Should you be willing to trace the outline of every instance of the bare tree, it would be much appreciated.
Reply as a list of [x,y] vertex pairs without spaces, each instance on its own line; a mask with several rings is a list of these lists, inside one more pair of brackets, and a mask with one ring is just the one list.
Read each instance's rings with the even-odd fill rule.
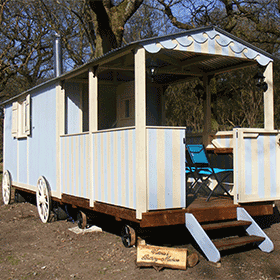
[[[51,68],[49,64],[50,59],[52,56],[52,50],[49,43],[49,31],[47,24],[38,12],[35,6],[31,4],[27,5],[26,2],[10,0],[8,1],[2,1],[0,5],[0,38],[1,42],[0,49],[0,90],[4,96],[3,90],[10,80],[19,78],[25,82],[25,86],[24,89],[34,86],[39,80],[44,78],[48,75]],[[14,88],[12,92],[7,92],[8,95],[12,95],[18,92],[21,89]]]
[[162,35],[172,31],[214,24],[278,56],[280,39],[278,2],[274,0],[187,0],[76,0],[41,0],[37,1],[31,0],[1,0],[0,9],[0,76],[1,80],[0,91],[13,79],[18,78],[26,88],[34,85],[40,80],[50,77],[52,49],[52,34],[56,32],[61,33],[63,42],[65,66],[66,70],[83,64],[91,59],[102,55],[111,50],[131,41],[153,36]]

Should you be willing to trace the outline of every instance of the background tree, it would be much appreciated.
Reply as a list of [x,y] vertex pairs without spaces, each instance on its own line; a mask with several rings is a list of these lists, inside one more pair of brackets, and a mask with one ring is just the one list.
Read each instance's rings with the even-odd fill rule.
[[[52,44],[54,32],[61,34],[63,42],[64,67],[67,71],[124,44],[137,40],[201,26],[213,24],[279,57],[280,30],[279,25],[279,3],[275,0],[202,0],[86,0],[0,0],[0,90],[2,98],[7,98],[52,77]],[[213,114],[219,129],[226,126],[239,125],[254,126],[260,123],[259,117],[262,113],[260,103],[261,97],[252,87],[248,90],[243,87],[234,87],[235,82],[242,78],[248,83],[252,78],[238,71],[220,79],[217,76],[213,82]],[[168,108],[170,123],[174,123],[191,121],[184,110],[178,111],[171,110],[174,106],[174,101],[167,100]],[[193,87],[198,81],[191,84],[186,84],[179,87],[175,97],[179,100],[192,99]],[[202,114],[200,102],[197,98],[197,119],[192,121],[194,129],[199,130],[201,126]],[[230,93],[235,106],[231,108],[222,107],[223,99]],[[279,86],[278,63],[275,63],[275,88],[277,93]],[[280,122],[277,117],[279,108],[277,96],[275,93],[276,103],[276,120]],[[176,94],[169,87],[167,97]],[[251,110],[245,110],[249,105]]]
[[[49,62],[52,56],[52,53],[48,39],[45,35],[49,33],[46,21],[42,18],[40,14],[32,4],[28,4],[18,1],[8,0],[10,1],[2,1],[0,8],[0,38],[1,42],[0,47],[0,85],[1,99],[6,98],[14,94],[12,90],[11,85],[15,86],[20,90],[24,90],[37,84],[42,79],[48,76],[52,67]],[[7,91],[3,91],[5,87]]]

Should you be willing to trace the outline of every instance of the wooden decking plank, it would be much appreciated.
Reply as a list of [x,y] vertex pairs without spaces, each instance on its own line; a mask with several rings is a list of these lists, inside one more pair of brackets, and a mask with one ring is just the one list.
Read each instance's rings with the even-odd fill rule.
[[251,222],[249,221],[239,221],[235,220],[233,221],[219,222],[217,223],[203,224],[202,227],[205,231],[212,230],[220,229],[224,228],[237,227],[243,226],[247,226],[251,225]]
[[256,216],[273,215],[273,202],[271,201],[267,202],[265,201],[263,202],[259,202],[243,204],[239,205],[242,207],[252,216]]
[[155,211],[144,213],[143,214],[142,219],[140,225],[142,227],[150,227],[165,226],[174,225],[185,224],[185,213],[188,211],[185,209],[179,209],[177,210],[169,210]]
[[89,199],[84,198],[71,195],[65,194],[63,192],[61,199],[62,203],[72,204],[70,205],[75,206],[76,206],[88,209],[90,209],[90,203]]
[[234,237],[226,238],[218,240],[214,240],[213,242],[216,247],[219,251],[226,250],[242,246],[244,246],[244,245],[256,242],[261,242],[265,240],[265,239],[266,238],[253,235],[249,236],[237,237]]
[[108,204],[100,202],[96,202],[95,201],[93,210],[97,212],[98,212],[112,216],[113,216],[117,219],[121,219],[130,221],[134,222],[139,223],[139,220],[136,219],[136,212],[135,210],[122,207]]
[[[237,207],[244,207],[251,216],[269,215],[273,214],[273,202],[262,202],[239,205],[234,205],[232,200],[228,197],[211,197],[207,203],[205,197],[188,197],[186,202],[187,206],[186,208],[172,209],[161,209],[153,211],[148,211],[143,214],[141,220],[136,219],[136,210],[105,203],[94,201],[94,207],[90,207],[90,200],[87,198],[79,197],[62,193],[61,198],[52,197],[53,200],[61,204],[65,203],[70,204],[74,207],[78,207],[110,215],[115,216],[117,220],[126,220],[141,224],[140,227],[155,227],[164,226],[185,224],[185,213],[192,213],[199,223],[223,221],[236,219],[237,215],[236,210]],[[29,193],[36,194],[36,192],[16,186],[13,186],[18,190]]]

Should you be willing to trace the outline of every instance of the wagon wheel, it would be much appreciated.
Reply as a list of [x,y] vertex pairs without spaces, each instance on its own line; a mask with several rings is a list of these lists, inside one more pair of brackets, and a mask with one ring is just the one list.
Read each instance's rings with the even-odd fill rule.
[[85,229],[87,226],[87,217],[85,213],[81,211],[79,211],[77,215],[78,227],[81,229]]
[[39,215],[40,218],[43,223],[47,223],[48,222],[50,218],[51,208],[51,201],[50,190],[48,184],[46,180],[42,175],[38,180],[37,185],[36,198],[37,204],[37,208]]
[[3,201],[5,205],[8,205],[11,201],[11,176],[8,170],[5,170],[3,174],[2,183],[2,191]]
[[131,227],[127,225],[124,225],[122,229],[121,234],[122,241],[125,247],[127,248],[131,247],[136,244],[136,235],[135,230]]

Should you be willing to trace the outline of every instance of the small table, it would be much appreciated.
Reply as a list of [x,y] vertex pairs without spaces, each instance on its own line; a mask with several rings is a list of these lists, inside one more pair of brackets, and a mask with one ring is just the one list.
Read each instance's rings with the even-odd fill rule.
[[218,154],[233,154],[233,148],[206,148],[206,151],[211,153]]

